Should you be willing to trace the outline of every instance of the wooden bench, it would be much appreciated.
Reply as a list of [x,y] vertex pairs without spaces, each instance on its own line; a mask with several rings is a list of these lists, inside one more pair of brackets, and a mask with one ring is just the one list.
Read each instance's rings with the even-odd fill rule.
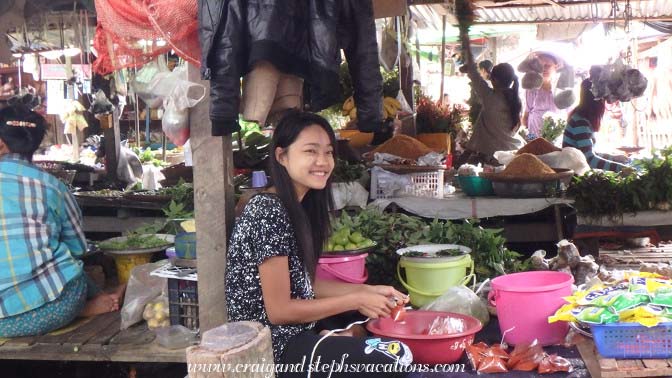
[[122,331],[120,329],[120,311],[97,316],[86,322],[77,328],[68,332],[34,337],[25,337],[9,339],[0,339],[0,359],[9,360],[46,360],[134,362],[153,362],[186,363],[186,355],[184,349],[171,350],[160,346],[157,341],[154,332],[148,329],[145,322]]

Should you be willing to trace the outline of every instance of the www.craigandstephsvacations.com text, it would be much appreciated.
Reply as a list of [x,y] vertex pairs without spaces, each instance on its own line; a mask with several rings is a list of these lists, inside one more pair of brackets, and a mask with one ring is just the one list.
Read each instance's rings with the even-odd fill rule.
[[402,365],[397,363],[383,364],[368,364],[350,363],[347,361],[349,354],[343,354],[340,361],[332,360],[323,362],[319,356],[309,365],[304,357],[301,363],[293,364],[275,364],[264,359],[259,363],[215,364],[202,363],[192,364],[188,364],[188,373],[268,373],[266,376],[271,377],[273,373],[299,372],[327,373],[329,378],[332,373],[383,373],[402,372],[406,373],[415,372],[435,372],[452,373],[465,372],[465,364],[440,364],[436,365],[418,364]]

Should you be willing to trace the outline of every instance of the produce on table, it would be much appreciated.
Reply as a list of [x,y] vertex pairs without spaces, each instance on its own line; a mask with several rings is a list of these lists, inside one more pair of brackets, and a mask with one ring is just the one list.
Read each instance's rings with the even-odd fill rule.
[[114,250],[118,251],[123,250],[146,249],[165,246],[171,244],[165,240],[154,235],[146,235],[131,233],[125,239],[120,241],[116,240],[111,240],[105,241],[99,244],[100,249],[105,250]]
[[438,220],[427,223],[421,218],[399,213],[387,213],[371,206],[352,216],[344,212],[333,222],[336,229],[345,227],[357,231],[377,243],[367,258],[368,283],[391,285],[401,289],[402,285],[397,281],[396,268],[399,257],[395,251],[405,247],[430,243],[437,244],[455,244],[465,246],[472,250],[471,256],[474,260],[476,273],[479,279],[491,278],[499,275],[526,270],[528,264],[520,259],[521,255],[504,247],[505,240],[501,235],[502,229],[485,229],[470,221],[466,221],[461,224]]
[[[397,114],[401,108],[401,104],[396,98],[388,97],[383,97],[383,115],[384,119],[395,118]],[[350,120],[357,120],[357,108],[353,96],[349,96],[345,101],[342,106],[342,116],[349,116]]]
[[336,228],[329,238],[326,245],[325,252],[349,251],[371,247],[376,244],[370,239],[365,237],[358,231],[351,232],[351,229],[347,227]]
[[92,197],[96,197],[109,198],[120,197],[123,193],[122,191],[110,189],[100,189],[102,190],[92,191],[83,191],[75,192],[76,195]]
[[395,136],[373,150],[372,153],[386,153],[398,156],[405,159],[417,160],[418,158],[427,154],[433,151],[423,143],[412,137],[405,135],[397,135]]
[[589,218],[597,218],[604,217],[615,220],[620,218],[625,214],[648,210],[669,211],[672,200],[672,146],[658,151],[650,158],[634,160],[632,165],[638,169],[638,173],[625,176],[611,172],[592,170],[582,176],[574,177],[568,189],[568,195],[574,198],[574,206],[580,215]]
[[162,327],[166,327],[170,326],[169,314],[169,310],[167,301],[165,297],[160,297],[146,304],[143,313],[143,319],[147,321],[148,328],[153,329]]
[[515,155],[520,155],[525,153],[529,153],[535,155],[542,155],[554,152],[561,151],[561,149],[557,147],[545,139],[540,137],[529,142],[524,146],[517,151]]
[[581,285],[589,281],[598,275],[599,267],[595,261],[593,256],[581,256],[578,250],[574,244],[563,239],[557,244],[558,248],[557,256],[551,259],[545,259],[546,251],[542,250],[536,251],[530,259],[530,265],[533,270],[548,270],[565,272],[573,275],[574,279],[574,284]]
[[555,171],[543,162],[535,155],[527,153],[524,153],[519,155],[510,162],[503,171],[498,174],[503,177],[520,178],[522,179],[542,177],[547,175],[551,175],[555,174]]
[[445,249],[435,252],[431,252],[411,251],[404,253],[404,257],[419,257],[428,258],[449,257],[463,256],[465,253],[459,249]]
[[350,163],[346,161],[341,159],[337,159],[332,175],[333,179],[333,182],[347,182],[358,181],[362,176],[366,170],[366,168],[363,164],[355,163]]

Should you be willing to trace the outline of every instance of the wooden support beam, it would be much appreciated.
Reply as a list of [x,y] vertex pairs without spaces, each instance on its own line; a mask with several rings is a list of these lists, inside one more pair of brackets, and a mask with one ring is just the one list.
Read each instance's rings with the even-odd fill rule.
[[447,18],[444,14],[442,17],[442,33],[441,56],[440,60],[441,64],[441,73],[440,88],[439,101],[443,104],[444,87],[445,79],[445,55],[446,33],[446,28]]
[[232,145],[231,136],[219,137],[211,137],[211,123],[209,119],[209,82],[200,80],[199,69],[189,64],[188,75],[190,81],[203,84],[208,89],[204,100],[190,110],[189,118],[191,134],[190,142],[193,154],[194,174],[195,216],[197,231],[197,265],[199,281],[198,290],[200,330],[204,332],[227,322],[225,298],[225,276],[227,240],[233,228],[235,200],[232,178],[233,168]]

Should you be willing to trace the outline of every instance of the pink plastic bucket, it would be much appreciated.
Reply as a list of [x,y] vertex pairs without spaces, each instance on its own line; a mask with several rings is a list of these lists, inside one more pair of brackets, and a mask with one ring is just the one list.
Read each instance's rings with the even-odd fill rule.
[[316,277],[325,280],[333,280],[360,284],[365,282],[368,277],[365,264],[368,254],[361,254],[361,255],[338,257],[323,257],[318,260],[318,265],[316,271]]
[[562,272],[546,271],[535,271],[511,274],[498,277],[492,280],[492,289],[489,295],[489,302],[496,307],[500,330],[504,334],[506,330],[513,329],[505,333],[504,341],[514,345],[531,341],[537,339],[541,345],[549,345],[562,343],[568,331],[568,323],[564,322],[548,323],[548,317],[554,314],[556,310],[566,303],[563,297],[571,295],[573,278],[570,274]]

